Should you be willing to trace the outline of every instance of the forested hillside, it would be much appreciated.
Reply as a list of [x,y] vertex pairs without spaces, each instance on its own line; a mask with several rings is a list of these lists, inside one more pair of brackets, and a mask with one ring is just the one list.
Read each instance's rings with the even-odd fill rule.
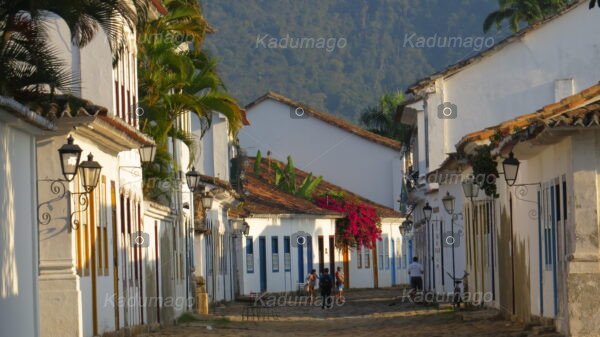
[[[401,90],[423,76],[476,53],[482,46],[477,43],[468,44],[467,39],[488,44],[494,40],[499,41],[501,37],[496,31],[483,35],[482,24],[487,14],[497,8],[497,0],[242,0],[202,0],[205,15],[216,32],[209,37],[206,46],[220,61],[219,70],[232,94],[245,104],[269,90],[273,90],[317,108],[341,115],[355,121],[364,107],[375,104],[383,92]],[[453,45],[436,38],[455,38]],[[320,37],[324,44],[318,45]],[[462,39],[460,46],[456,38]]]

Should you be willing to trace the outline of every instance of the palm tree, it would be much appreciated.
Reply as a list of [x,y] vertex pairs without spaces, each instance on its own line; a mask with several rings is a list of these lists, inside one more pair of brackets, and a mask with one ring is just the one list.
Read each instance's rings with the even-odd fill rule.
[[498,30],[502,26],[502,22],[506,20],[509,22],[509,28],[514,32],[518,31],[522,23],[531,24],[544,19],[558,12],[566,7],[570,2],[570,0],[499,0],[499,9],[489,14],[486,18],[483,25],[484,32],[488,32],[494,24]]
[[[157,144],[157,159],[154,165],[145,170],[145,177],[168,178],[176,167],[169,153],[169,139],[180,139],[194,150],[194,137],[177,127],[176,120],[181,115],[190,112],[196,115],[202,123],[202,133],[210,127],[213,112],[220,112],[228,121],[230,133],[234,134],[242,127],[242,111],[235,99],[226,93],[226,89],[216,70],[216,62],[200,49],[205,33],[209,31],[208,25],[204,19],[199,5],[193,0],[173,0],[164,2],[169,12],[160,18],[145,23],[139,30],[138,49],[139,55],[138,66],[140,106],[144,111],[141,127],[143,131],[153,136]],[[161,195],[168,195],[169,191],[158,190],[146,181],[146,192],[151,198],[159,199]],[[182,41],[190,42],[182,45]]]
[[0,79],[0,94],[17,96],[31,92],[38,92],[44,88],[49,88],[52,94],[55,90],[68,91],[76,83],[57,56],[55,49],[48,45],[43,19],[52,13],[62,18],[70,28],[72,44],[81,48],[91,41],[100,28],[105,33],[116,61],[125,44],[124,27],[128,26],[133,32],[136,25],[145,18],[146,2],[142,0],[25,0],[0,0],[0,70],[3,75]]
[[407,134],[407,128],[403,125],[395,122],[396,109],[404,100],[404,95],[400,92],[396,92],[394,93],[387,93],[382,96],[376,106],[371,106],[364,110],[359,119],[360,124],[368,130],[372,132],[383,136],[401,141],[404,141]]

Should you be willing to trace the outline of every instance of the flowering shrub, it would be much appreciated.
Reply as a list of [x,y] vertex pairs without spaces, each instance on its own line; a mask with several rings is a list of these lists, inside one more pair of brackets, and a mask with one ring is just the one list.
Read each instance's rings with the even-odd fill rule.
[[318,196],[315,200],[315,204],[322,208],[346,214],[346,218],[340,219],[336,222],[336,234],[337,238],[336,242],[341,246],[355,247],[360,246],[370,249],[374,248],[375,241],[381,238],[381,220],[373,207],[364,204],[347,201],[340,195],[330,195]]

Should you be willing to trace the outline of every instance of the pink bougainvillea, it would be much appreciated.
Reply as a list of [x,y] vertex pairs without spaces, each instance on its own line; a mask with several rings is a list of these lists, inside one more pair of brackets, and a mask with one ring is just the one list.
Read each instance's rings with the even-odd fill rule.
[[370,249],[373,248],[374,244],[381,236],[381,219],[377,214],[375,208],[361,203],[357,203],[345,200],[342,196],[323,195],[316,198],[314,203],[319,207],[346,214],[346,217],[337,221],[336,226],[336,231],[337,241],[340,245],[353,247],[360,246]]

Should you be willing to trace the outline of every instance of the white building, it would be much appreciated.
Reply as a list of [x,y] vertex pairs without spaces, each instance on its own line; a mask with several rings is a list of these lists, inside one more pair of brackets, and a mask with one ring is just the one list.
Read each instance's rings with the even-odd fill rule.
[[[136,34],[125,26],[126,46],[115,65],[103,31],[98,31],[94,39],[82,49],[70,44],[70,32],[61,17],[48,16],[49,38],[71,71],[79,77],[82,86],[74,96],[56,96],[51,103],[40,105],[38,111],[55,123],[56,130],[37,137],[38,201],[40,205],[39,242],[39,296],[40,328],[41,336],[95,336],[119,330],[123,333],[143,331],[159,323],[170,324],[191,305],[188,277],[190,212],[183,209],[184,194],[176,194],[171,208],[144,202],[140,148],[154,144],[153,140],[139,131],[137,106]],[[57,152],[69,135],[74,138],[74,143],[82,149],[82,163],[90,152],[95,162],[102,166],[97,187],[91,192],[84,191],[81,170],[72,182],[65,181]],[[154,16],[163,7],[152,8]]]
[[[36,155],[36,137],[55,129],[53,123],[31,111],[26,107],[9,98],[0,97],[0,156],[2,164],[0,166],[0,324],[6,336],[39,336],[38,274],[38,213],[36,187],[37,183],[37,173],[35,169]],[[25,321],[24,317],[31,318]]]
[[[509,230],[512,218],[506,205],[512,199],[514,208],[531,206],[528,201],[535,201],[535,186],[512,192],[494,199],[482,194],[472,202],[464,197],[460,180],[471,172],[471,167],[464,154],[473,154],[473,148],[454,147],[464,136],[484,128],[538,109],[542,106],[557,102],[597,83],[600,73],[598,69],[600,38],[591,32],[597,21],[596,13],[588,10],[587,1],[578,1],[559,14],[523,30],[484,52],[419,81],[407,90],[415,96],[405,104],[400,118],[403,122],[414,126],[413,138],[406,159],[411,202],[416,208],[415,215],[423,220],[422,210],[427,202],[433,207],[432,221],[415,232],[416,240],[422,245],[416,249],[425,255],[429,275],[426,279],[427,287],[439,291],[452,291],[451,280],[445,274],[452,268],[449,263],[452,247],[443,248],[452,219],[444,210],[442,199],[448,192],[455,197],[455,233],[451,234],[461,245],[455,248],[455,268],[457,276],[461,277],[464,269],[472,273],[468,280],[469,288],[493,293],[493,301],[486,303],[526,321],[534,319],[538,316],[553,319],[561,332],[568,331],[568,313],[565,305],[548,306],[555,302],[546,286],[543,307],[532,297],[536,287],[527,278],[527,272],[537,270],[537,262],[524,257],[520,266],[510,255],[534,249],[532,242],[518,248],[517,236]],[[448,116],[442,116],[444,102],[455,106]],[[565,291],[564,284],[562,290],[556,289],[557,305]],[[489,133],[486,138],[502,138],[504,134]],[[560,171],[561,165],[557,163],[555,168]],[[538,182],[549,178],[539,177]],[[511,224],[516,227],[516,219]]]
[[[262,169],[259,177],[252,170],[255,159],[248,159],[243,176],[244,199],[241,208],[231,210],[229,215],[240,218],[249,225],[249,233],[238,241],[237,252],[237,263],[242,295],[264,292],[294,292],[305,283],[305,279],[312,269],[320,271],[327,267],[330,271],[335,271],[337,267],[341,267],[346,277],[346,287],[355,288],[368,288],[387,287],[407,283],[406,271],[408,248],[400,234],[399,228],[404,216],[390,208],[370,201],[340,187],[323,180],[312,195],[317,196],[329,191],[343,192],[345,199],[362,203],[375,208],[381,219],[382,235],[373,249],[344,249],[336,245],[336,220],[345,217],[345,215],[318,207],[310,201],[279,190],[270,181],[269,161],[275,161],[267,158],[261,163]],[[302,180],[308,174],[296,168],[297,179]]]
[[251,103],[246,107],[251,125],[240,131],[239,136],[240,145],[249,155],[255,155],[259,149],[264,157],[269,151],[274,159],[285,160],[289,154],[293,157],[298,168],[323,176],[326,180],[380,204],[398,210],[400,206],[397,202],[402,187],[402,166],[400,158],[401,143],[391,139],[371,133],[340,118],[326,113],[317,111],[276,93],[270,92]]
[[[586,1],[579,1],[554,17],[525,29],[501,42],[489,50],[449,67],[418,82],[407,90],[415,97],[405,104],[401,120],[415,126],[411,149],[405,158],[411,169],[414,188],[411,192],[411,202],[415,204],[416,210],[414,214],[422,218],[422,209],[428,201],[435,211],[429,226],[432,233],[440,230],[432,228],[438,224],[443,224],[442,234],[450,230],[451,218],[444,210],[441,200],[448,191],[456,198],[456,210],[463,213],[464,198],[460,185],[441,184],[425,179],[428,175],[441,167],[448,154],[455,152],[454,145],[466,134],[559,100],[593,84],[600,78],[600,70],[595,66],[599,61],[598,47],[600,38],[591,32],[597,20],[596,13],[588,10]],[[443,277],[441,258],[445,255],[443,270],[450,270],[447,247],[443,255],[439,249],[439,239],[434,234],[433,253],[429,253],[428,260],[437,276],[435,282],[429,287],[442,291],[451,291],[452,286],[447,277]],[[461,276],[466,264],[463,245],[455,262],[456,276]],[[450,103],[456,106],[455,114],[449,114],[449,118],[440,118],[440,106],[444,103]],[[464,221],[464,213],[456,219],[461,227]]]
[[[512,277],[516,284],[524,285],[515,287],[515,308],[518,316],[528,320],[537,316],[555,319],[556,329],[569,336],[595,336],[600,331],[597,323],[588,319],[597,311],[598,302],[595,296],[589,296],[599,291],[597,286],[600,275],[598,271],[598,243],[594,238],[598,236],[598,191],[600,152],[598,127],[600,123],[600,83],[574,95],[570,96],[557,103],[546,106],[538,111],[465,136],[459,144],[459,149],[468,153],[477,145],[490,144],[497,158],[499,169],[510,151],[521,162],[514,186],[508,186],[504,178],[497,182],[499,197],[495,202],[500,214],[495,215],[497,238],[492,241],[497,247],[499,256],[498,273],[502,282],[509,282]],[[501,298],[513,296],[509,288],[500,291],[501,303],[508,303]],[[515,239],[512,247],[510,237]],[[494,134],[503,134],[495,139]]]
[[[239,203],[240,196],[235,185],[239,172],[236,166],[239,149],[229,131],[227,118],[218,113],[213,113],[211,125],[207,130],[203,130],[197,118],[192,117],[191,122],[192,131],[198,142],[194,166],[202,174],[201,179],[204,188],[200,191],[196,191],[193,204],[196,215],[194,225],[195,230],[193,260],[194,275],[201,277],[205,280],[208,299],[211,303],[234,300],[239,293],[240,286],[237,276],[235,234],[227,211]],[[204,209],[201,201],[204,193],[209,193],[213,200],[209,208]],[[249,125],[244,115],[243,125]]]

